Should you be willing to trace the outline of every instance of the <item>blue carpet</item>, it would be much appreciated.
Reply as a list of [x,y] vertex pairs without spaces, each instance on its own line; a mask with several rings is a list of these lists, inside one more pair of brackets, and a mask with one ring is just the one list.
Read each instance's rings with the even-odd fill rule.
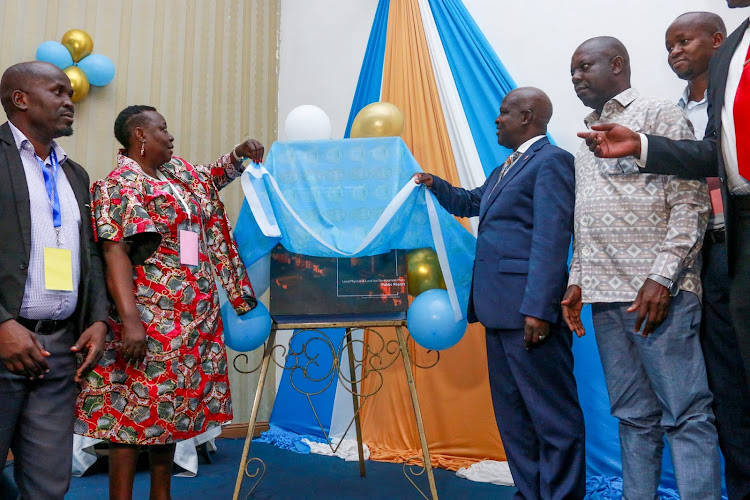
[[[420,499],[421,497],[402,473],[402,465],[370,461],[366,462],[367,478],[359,478],[359,467],[357,462],[346,462],[338,458],[309,454],[301,454],[279,449],[271,445],[254,442],[252,448],[253,455],[263,459],[267,467],[265,476],[252,497],[257,500],[316,499],[366,499],[375,498],[398,499]],[[200,463],[198,476],[193,478],[173,477],[172,482],[172,500],[195,499],[228,499],[232,498],[244,440],[221,439],[217,441],[218,451],[212,455],[212,464]],[[451,471],[436,469],[434,473],[439,497],[443,499],[481,499],[510,500],[515,492],[515,488],[473,482],[459,478]],[[66,500],[95,500],[108,498],[108,477],[106,472],[99,472],[80,478],[73,478]],[[148,499],[149,476],[147,471],[139,471],[136,476],[133,499]],[[417,483],[429,494],[426,477],[419,477]],[[249,478],[242,485],[249,487]]]

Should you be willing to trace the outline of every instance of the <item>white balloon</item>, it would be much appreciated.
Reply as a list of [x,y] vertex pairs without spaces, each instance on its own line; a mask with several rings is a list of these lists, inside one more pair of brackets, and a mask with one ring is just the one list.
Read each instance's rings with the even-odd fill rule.
[[293,109],[287,116],[285,122],[285,126],[286,140],[290,141],[311,140],[324,140],[331,139],[331,125],[330,120],[326,113],[321,109],[313,105],[302,105]]

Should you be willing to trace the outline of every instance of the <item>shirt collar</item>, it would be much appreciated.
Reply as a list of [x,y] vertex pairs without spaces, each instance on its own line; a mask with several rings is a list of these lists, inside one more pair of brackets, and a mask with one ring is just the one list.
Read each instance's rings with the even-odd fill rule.
[[707,99],[707,91],[708,90],[704,91],[703,99],[697,102],[689,100],[689,86],[686,86],[677,104],[683,109],[691,109],[694,107],[705,103]]
[[615,111],[620,111],[628,106],[640,96],[637,90],[631,87],[618,94],[605,103],[601,115],[595,111],[592,112],[584,118],[584,123],[588,129],[594,123],[600,120],[604,116],[608,116],[614,114]]
[[[21,130],[16,127],[12,122],[8,121],[12,133],[19,153],[25,149],[29,151],[33,154],[36,154],[34,150],[33,146],[29,140]],[[61,146],[59,146],[53,139],[52,143],[52,147],[54,150],[59,164],[62,164],[67,159],[67,155]],[[47,158],[42,159],[46,160]]]
[[523,153],[536,142],[541,139],[547,136],[543,135],[539,135],[534,137],[533,137],[526,141],[517,148],[516,151],[517,152],[522,154]]

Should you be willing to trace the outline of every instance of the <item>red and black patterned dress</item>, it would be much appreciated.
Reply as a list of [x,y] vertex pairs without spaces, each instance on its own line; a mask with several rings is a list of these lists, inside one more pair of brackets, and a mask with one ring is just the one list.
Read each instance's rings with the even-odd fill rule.
[[[256,304],[252,289],[234,243],[218,191],[242,173],[227,154],[211,165],[194,166],[177,157],[159,168],[161,180],[148,177],[131,158],[118,154],[118,168],[93,186],[93,222],[99,239],[131,242],[135,298],[147,335],[146,361],[137,368],[127,365],[120,352],[122,326],[115,307],[111,309],[106,349],[100,364],[85,379],[78,397],[75,433],[95,438],[130,444],[164,444],[191,438],[232,418],[223,330],[214,276],[219,279],[238,315],[248,311]],[[197,266],[182,265],[180,259],[179,233],[181,229],[191,229],[199,233],[199,261]]]

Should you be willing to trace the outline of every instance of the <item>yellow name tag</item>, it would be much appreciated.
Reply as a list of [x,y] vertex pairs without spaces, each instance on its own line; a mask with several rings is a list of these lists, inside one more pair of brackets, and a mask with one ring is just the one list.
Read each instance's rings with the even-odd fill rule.
[[71,250],[58,248],[44,247],[44,264],[45,286],[46,290],[67,291],[73,291],[73,285],[72,256]]

